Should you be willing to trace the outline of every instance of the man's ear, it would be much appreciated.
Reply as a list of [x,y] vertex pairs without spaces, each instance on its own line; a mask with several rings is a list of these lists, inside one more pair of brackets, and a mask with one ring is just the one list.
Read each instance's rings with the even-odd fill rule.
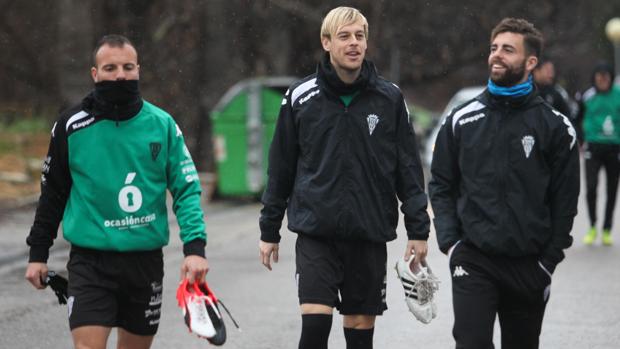
[[91,71],[90,69],[91,76],[94,82],[97,82],[97,68],[95,67],[91,67]]
[[328,52],[330,51],[331,47],[331,42],[330,38],[324,36],[324,37],[321,38],[321,42],[324,50]]
[[535,56],[529,56],[526,60],[526,70],[530,72],[534,70],[538,64],[538,58]]

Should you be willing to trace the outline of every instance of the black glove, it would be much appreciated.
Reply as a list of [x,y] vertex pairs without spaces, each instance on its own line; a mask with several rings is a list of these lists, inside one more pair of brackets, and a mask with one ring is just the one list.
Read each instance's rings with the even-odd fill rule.
[[68,280],[65,278],[57,274],[53,271],[48,271],[47,276],[44,281],[44,285],[49,285],[56,295],[58,299],[59,304],[66,304],[68,296]]

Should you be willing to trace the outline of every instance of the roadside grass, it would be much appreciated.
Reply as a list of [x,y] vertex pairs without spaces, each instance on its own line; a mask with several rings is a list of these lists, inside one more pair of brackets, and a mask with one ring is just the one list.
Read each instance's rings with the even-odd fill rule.
[[[48,119],[41,117],[31,117],[14,119],[9,122],[0,114],[0,156],[9,154],[17,156],[42,158],[45,154],[49,137],[50,123]],[[42,142],[46,143],[45,149],[41,149]]]
[[0,207],[9,202],[19,200],[37,194],[39,188],[41,164],[47,152],[49,140],[50,123],[48,119],[41,117],[6,118],[0,115]]

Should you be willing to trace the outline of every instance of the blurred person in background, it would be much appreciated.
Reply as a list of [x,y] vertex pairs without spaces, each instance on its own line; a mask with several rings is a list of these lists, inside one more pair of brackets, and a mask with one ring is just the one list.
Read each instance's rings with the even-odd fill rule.
[[554,63],[548,59],[542,58],[534,70],[533,75],[534,81],[538,89],[538,92],[541,97],[555,109],[569,118],[575,127],[574,121],[576,112],[573,102],[567,92],[557,82],[556,71]]
[[597,197],[598,179],[601,168],[605,169],[607,189],[605,211],[601,237],[603,245],[609,246],[613,244],[611,233],[619,179],[620,175],[620,89],[613,85],[614,70],[612,66],[604,61],[595,66],[592,76],[592,86],[583,93],[579,102],[579,112],[577,120],[582,129],[581,133],[584,141],[583,151],[585,162],[585,170],[587,190],[586,198],[590,220],[590,227],[583,239],[584,244],[591,245],[595,242],[598,235],[597,222]]

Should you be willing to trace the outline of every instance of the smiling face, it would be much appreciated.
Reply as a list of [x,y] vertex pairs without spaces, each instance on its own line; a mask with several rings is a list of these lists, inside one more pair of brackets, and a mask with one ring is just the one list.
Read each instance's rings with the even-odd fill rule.
[[526,52],[523,35],[510,32],[498,33],[492,42],[488,59],[489,75],[491,80],[496,84],[500,86],[509,87],[525,82],[536,65],[538,61],[537,57]]
[[94,82],[114,80],[139,80],[139,66],[137,62],[137,53],[134,47],[128,44],[120,46],[112,46],[105,44],[96,52],[96,66],[91,68],[91,75]]
[[331,63],[338,74],[342,78],[341,74],[348,75],[355,75],[359,74],[365,55],[367,47],[367,39],[364,25],[360,22],[356,22],[350,24],[344,25],[337,28],[336,32],[329,37],[324,36],[322,39],[322,44],[325,51],[329,52]]

